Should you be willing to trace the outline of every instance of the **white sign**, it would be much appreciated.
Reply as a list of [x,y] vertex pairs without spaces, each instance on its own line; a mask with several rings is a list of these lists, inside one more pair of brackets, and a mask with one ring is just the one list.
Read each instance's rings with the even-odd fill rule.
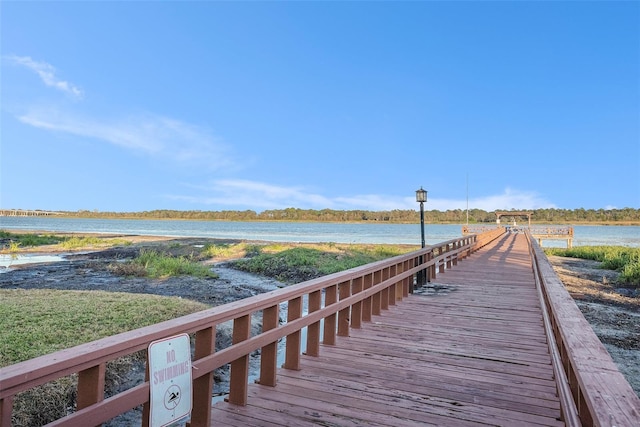
[[148,358],[150,378],[150,427],[163,427],[189,415],[192,409],[192,382],[190,340],[187,334],[172,337],[152,342],[148,349]]

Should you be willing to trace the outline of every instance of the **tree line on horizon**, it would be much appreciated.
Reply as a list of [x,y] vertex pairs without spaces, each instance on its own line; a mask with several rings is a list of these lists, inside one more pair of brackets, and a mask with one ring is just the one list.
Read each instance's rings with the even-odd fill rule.
[[[136,212],[105,212],[82,210],[75,212],[66,212],[67,215],[85,218],[157,219],[209,220],[228,221],[293,221],[316,222],[371,222],[412,223],[419,222],[419,212],[415,210],[399,210],[381,211],[324,209],[320,210],[292,208],[258,211],[249,210],[238,211],[232,210],[213,211],[191,210],[187,211],[175,210],[156,210]],[[617,209],[559,209],[558,208],[525,210],[532,213],[531,221],[535,223],[571,223],[580,222],[603,223],[617,223],[640,222],[640,209],[629,208]],[[460,209],[442,211],[434,210],[425,211],[425,221],[433,223],[450,223],[459,224],[467,222],[467,211]],[[468,223],[496,223],[496,213],[479,209],[468,209]],[[506,222],[510,220],[507,214],[501,221]],[[523,220],[519,217],[515,217],[519,223]],[[513,212],[521,212],[512,209]]]

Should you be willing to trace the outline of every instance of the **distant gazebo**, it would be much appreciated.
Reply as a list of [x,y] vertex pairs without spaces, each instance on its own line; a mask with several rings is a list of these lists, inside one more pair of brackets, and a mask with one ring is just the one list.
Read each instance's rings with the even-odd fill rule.
[[530,229],[531,225],[531,217],[533,214],[533,212],[521,211],[496,211],[495,213],[497,218],[496,219],[496,223],[499,224],[501,223],[500,219],[502,216],[521,217],[527,217],[528,221],[528,226]]

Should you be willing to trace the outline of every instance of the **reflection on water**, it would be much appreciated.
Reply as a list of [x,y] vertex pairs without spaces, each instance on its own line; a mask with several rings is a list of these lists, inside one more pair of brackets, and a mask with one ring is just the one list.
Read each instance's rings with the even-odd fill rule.
[[64,260],[64,258],[60,256],[56,255],[32,255],[4,254],[0,254],[0,273],[8,271],[12,266],[36,263],[58,262]]

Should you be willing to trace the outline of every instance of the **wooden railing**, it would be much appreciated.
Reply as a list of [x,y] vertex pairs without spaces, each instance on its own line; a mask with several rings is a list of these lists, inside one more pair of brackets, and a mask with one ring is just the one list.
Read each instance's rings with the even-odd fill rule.
[[546,238],[559,238],[574,237],[574,228],[571,226],[543,226],[534,226],[530,228],[531,234],[537,237]]
[[[322,344],[333,345],[336,336],[349,335],[349,328],[360,328],[362,324],[409,295],[413,288],[416,275],[425,271],[430,279],[435,277],[436,271],[442,272],[503,233],[503,228],[485,234],[468,236],[448,241],[407,254],[319,278],[143,328],[113,336],[0,369],[0,426],[7,427],[11,425],[14,398],[16,394],[70,374],[78,375],[77,411],[50,424],[57,426],[84,426],[97,425],[143,404],[143,424],[148,424],[150,387],[149,381],[105,399],[104,394],[106,363],[119,357],[146,350],[151,342],[184,333],[191,334],[194,345],[193,376],[193,409],[190,426],[209,426],[214,370],[227,364],[231,366],[229,402],[240,405],[247,404],[249,355],[261,349],[259,383],[273,386],[276,382],[277,342],[286,337],[284,369],[300,369],[301,330],[307,327],[306,354],[315,356],[319,355],[321,339],[320,328],[323,328]],[[215,349],[216,327],[228,321],[233,321],[232,345],[219,351]],[[251,315],[262,312],[262,332],[251,336]],[[279,324],[279,304],[287,304],[287,323]],[[308,313],[303,315],[303,298],[308,302]]]
[[[572,226],[548,226],[538,225],[536,226],[505,226],[506,230],[513,233],[524,233],[528,231],[537,240],[539,245],[542,246],[542,240],[566,240],[568,249],[573,247],[574,229]],[[464,235],[485,233],[501,226],[495,225],[488,225],[474,224],[472,225],[466,225],[462,226],[462,234]]]
[[596,335],[563,285],[543,251],[531,234],[527,232],[532,258],[534,274],[540,291],[548,337],[564,419],[567,426],[640,426],[640,400],[625,378],[620,372],[607,351]]
[[481,234],[498,229],[503,228],[498,225],[488,225],[475,224],[471,225],[462,225],[462,234],[464,235],[477,234]]

